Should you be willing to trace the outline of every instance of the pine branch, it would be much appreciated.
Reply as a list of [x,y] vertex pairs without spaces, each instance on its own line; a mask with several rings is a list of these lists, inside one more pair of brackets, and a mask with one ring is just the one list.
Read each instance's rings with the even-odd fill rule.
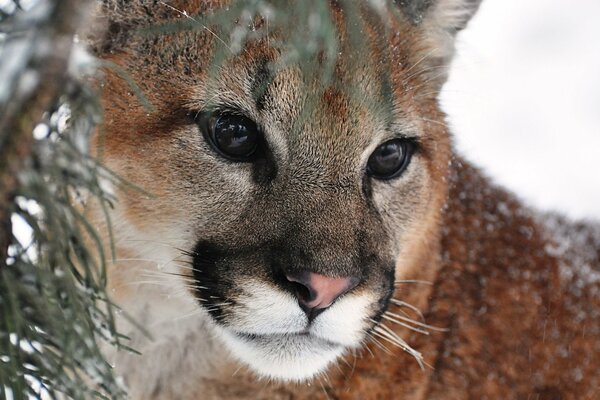
[[[114,177],[88,156],[89,140],[101,113],[96,93],[69,70],[73,45],[73,34],[81,21],[85,3],[79,0],[43,0],[30,11],[19,11],[2,20],[0,31],[7,33],[0,45],[0,246],[0,398],[11,397],[15,400],[44,397],[88,400],[93,397],[116,399],[124,398],[124,392],[100,350],[102,342],[122,348],[125,338],[117,333],[113,311],[115,307],[106,294],[104,245],[93,227],[81,212],[82,203],[77,196],[83,192],[90,202],[95,200],[108,209],[114,200],[101,189],[100,181],[115,181]],[[23,243],[14,237],[10,217],[21,219],[31,230],[31,243]],[[33,135],[33,129],[47,132],[43,137]]]
[[[10,96],[5,96],[4,104],[0,104],[0,180],[0,266],[5,263],[12,230],[10,219],[18,173],[22,168],[24,160],[30,155],[33,138],[32,133],[34,127],[60,94],[66,78],[67,69],[75,32],[81,15],[82,0],[60,0],[53,4],[43,4],[52,8],[45,16],[22,14],[15,16],[22,26],[34,24],[35,28],[23,33],[21,38],[7,42],[3,57],[5,65],[13,61],[10,57],[19,57],[20,65],[14,75],[2,78],[10,80]],[[26,47],[12,55],[10,49],[15,50],[20,46]]]

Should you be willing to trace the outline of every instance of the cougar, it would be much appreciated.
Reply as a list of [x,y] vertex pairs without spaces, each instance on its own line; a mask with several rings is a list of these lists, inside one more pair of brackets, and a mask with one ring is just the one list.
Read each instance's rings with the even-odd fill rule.
[[[106,349],[106,354],[133,399],[600,399],[600,229],[597,224],[568,221],[561,216],[533,211],[457,154],[437,99],[453,52],[455,37],[479,7],[478,0],[424,0],[309,3],[329,12],[337,40],[334,55],[318,50],[311,59],[287,59],[291,32],[309,34],[311,27],[268,28],[282,2],[264,5],[260,14],[236,22],[229,32],[203,23],[209,16],[233,10],[236,2],[105,0],[99,5],[98,20],[107,28],[91,40],[94,53],[107,65],[98,81],[105,115],[93,146],[105,165],[130,184],[106,186],[121,199],[110,212],[117,258],[108,266],[110,294],[123,309],[118,326],[139,353]],[[250,24],[261,33],[232,45],[236,30]],[[103,235],[109,237],[100,210],[88,210]]]

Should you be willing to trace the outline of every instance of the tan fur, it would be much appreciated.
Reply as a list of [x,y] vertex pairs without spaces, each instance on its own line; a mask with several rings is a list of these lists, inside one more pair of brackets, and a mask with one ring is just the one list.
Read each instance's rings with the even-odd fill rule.
[[[94,42],[97,54],[123,68],[137,83],[154,108],[148,110],[120,75],[107,68],[102,85],[105,120],[96,144],[109,168],[144,190],[120,187],[121,196],[113,215],[118,257],[110,272],[114,297],[154,335],[152,341],[122,321],[143,356],[107,352],[136,399],[416,399],[594,399],[600,397],[600,229],[597,225],[574,224],[557,217],[537,215],[453,152],[450,136],[436,100],[452,51],[454,34],[463,27],[477,7],[477,1],[439,0],[427,9],[422,20],[361,10],[367,48],[349,49],[343,10],[334,2],[331,7],[340,32],[341,50],[333,83],[326,89],[319,80],[302,80],[302,73],[295,65],[282,69],[271,83],[266,117],[254,104],[248,89],[258,62],[279,56],[266,39],[249,43],[244,51],[224,63],[210,86],[207,75],[213,48],[222,44],[207,30],[150,37],[134,33],[139,28],[218,7],[218,2],[169,2],[169,6],[139,1],[107,1],[101,13],[110,25],[107,37]],[[367,99],[381,100],[381,78],[389,76],[392,93],[392,129],[415,133],[421,145],[405,175],[394,182],[372,182],[372,198],[382,223],[363,226],[367,235],[390,234],[371,248],[394,256],[396,287],[394,298],[422,310],[429,335],[419,334],[383,318],[382,322],[424,356],[424,370],[410,355],[379,337],[365,340],[366,345],[308,383],[268,382],[243,366],[222,347],[218,333],[206,319],[188,319],[201,313],[185,283],[193,277],[180,251],[193,252],[194,241],[205,235],[226,241],[231,232],[246,232],[257,240],[283,228],[275,216],[289,214],[314,216],[298,220],[317,259],[332,264],[353,251],[353,227],[362,225],[363,201],[356,190],[361,178],[357,168],[386,135],[385,114]],[[244,211],[256,190],[242,166],[220,163],[186,116],[186,110],[203,108],[215,98],[240,106],[267,127],[274,153],[289,180],[279,193],[282,204],[265,211],[274,218],[261,218],[258,230]],[[420,321],[417,312],[392,303],[387,311]],[[292,148],[288,136],[297,120],[305,121],[297,132],[300,144]],[[358,88],[364,97],[356,99],[342,88]],[[275,31],[271,38],[285,39],[285,33]],[[312,94],[315,108],[305,108]],[[364,294],[378,293],[365,285]]]

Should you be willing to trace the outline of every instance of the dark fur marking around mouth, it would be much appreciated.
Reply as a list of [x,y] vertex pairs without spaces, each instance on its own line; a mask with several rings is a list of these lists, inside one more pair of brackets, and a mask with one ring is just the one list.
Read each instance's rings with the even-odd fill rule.
[[196,244],[193,253],[193,275],[196,282],[195,293],[199,301],[200,305],[206,308],[213,318],[217,320],[223,317],[223,306],[218,304],[226,301],[225,294],[230,287],[226,281],[219,279],[218,268],[218,262],[224,258],[223,253],[218,246],[208,242],[201,241]]
[[393,296],[395,287],[395,269],[392,263],[392,268],[384,272],[385,277],[383,281],[383,291],[384,295],[379,298],[378,305],[379,307],[376,314],[371,318],[378,323],[389,306],[390,300]]

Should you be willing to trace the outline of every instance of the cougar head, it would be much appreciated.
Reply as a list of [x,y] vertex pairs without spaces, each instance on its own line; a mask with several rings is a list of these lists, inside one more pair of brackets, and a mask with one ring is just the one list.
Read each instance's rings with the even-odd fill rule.
[[[394,292],[394,281],[412,275],[416,259],[434,248],[438,215],[446,193],[445,179],[450,157],[450,140],[436,100],[453,47],[453,37],[477,7],[477,2],[464,0],[373,2],[350,7],[345,2],[327,3],[338,34],[337,51],[333,58],[318,50],[312,59],[295,64],[282,44],[303,37],[304,29],[272,25],[269,33],[267,16],[250,19],[265,34],[242,44],[238,52],[221,29],[204,25],[204,17],[224,10],[205,2],[172,2],[149,6],[142,1],[123,2],[105,0],[102,12],[108,25],[107,35],[94,47],[101,58],[119,65],[118,69],[107,68],[103,88],[105,122],[97,146],[102,148],[106,165],[144,191],[128,190],[117,207],[115,226],[117,244],[144,255],[158,252],[156,242],[172,244],[184,255],[170,265],[203,315],[214,327],[232,354],[262,376],[290,380],[304,380],[320,372],[346,351],[362,346],[369,333],[376,328]],[[149,106],[124,77],[130,76],[148,101]],[[170,20],[189,25],[186,29],[170,29]],[[330,76],[309,71],[323,71],[332,59]],[[353,40],[350,28],[360,31],[361,40]],[[155,28],[168,31],[159,35],[148,31]],[[359,19],[350,20],[352,8]]]

